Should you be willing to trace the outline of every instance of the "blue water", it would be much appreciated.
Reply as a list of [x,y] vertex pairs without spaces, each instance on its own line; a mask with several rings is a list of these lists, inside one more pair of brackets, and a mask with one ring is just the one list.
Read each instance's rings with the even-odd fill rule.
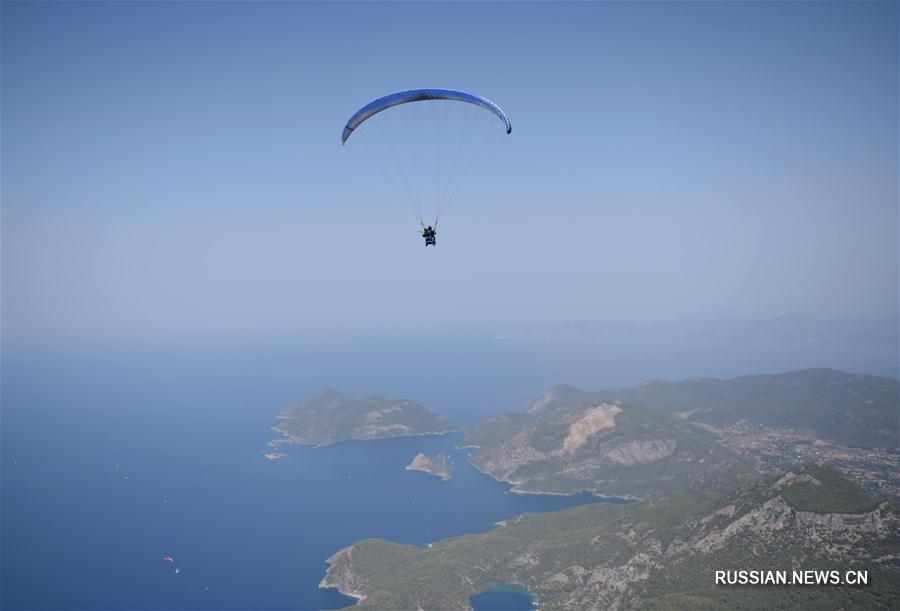
[[527,611],[537,608],[534,597],[527,590],[514,586],[492,586],[483,592],[469,599],[473,611]]
[[[590,388],[625,386],[649,377],[727,376],[819,365],[896,376],[896,351],[886,347],[680,346],[676,345],[607,346],[592,344],[510,344],[477,340],[432,343],[425,358],[417,344],[397,342],[278,346],[255,345],[206,347],[81,345],[38,350],[4,343],[2,396],[0,601],[4,609],[282,609],[335,608],[354,601],[318,586],[328,555],[357,540],[373,536],[421,546],[447,536],[490,529],[496,521],[527,511],[555,510],[590,501],[589,497],[520,496],[468,466],[464,450],[454,450],[459,435],[344,443],[322,449],[290,446],[285,460],[272,462],[262,458],[276,411],[324,387],[417,400],[465,426],[503,410],[524,409],[532,397],[553,383],[567,382]],[[402,469],[418,451],[452,453],[457,471],[449,482]]]
[[470,603],[474,611],[529,611],[537,608],[534,597],[525,590],[515,586],[493,586],[485,591],[470,598]]

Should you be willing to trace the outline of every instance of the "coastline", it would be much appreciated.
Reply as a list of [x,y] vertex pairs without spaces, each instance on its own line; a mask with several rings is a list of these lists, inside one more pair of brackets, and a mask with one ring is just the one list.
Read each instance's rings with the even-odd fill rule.
[[[361,591],[366,589],[364,577],[353,573],[352,553],[356,545],[365,540],[361,539],[335,552],[325,560],[326,570],[318,585],[322,589],[334,589],[339,593],[355,600],[352,606],[364,606],[368,596]],[[543,495],[563,497],[574,496],[587,492],[591,497],[590,503],[597,502],[615,504],[624,504],[641,500],[631,497],[621,497],[601,496],[589,490],[581,490],[572,493],[544,492],[529,490],[516,490],[512,484],[487,473],[468,460],[475,470],[510,488],[517,495]],[[493,522],[494,528],[500,529],[516,524],[528,512],[520,512],[505,519]],[[425,549],[431,549],[444,541],[475,533],[462,533],[416,546]],[[391,437],[412,437],[424,435],[440,435],[458,432],[454,431],[424,433],[420,435],[395,435]],[[406,470],[421,470],[419,469],[410,469],[407,465]],[[439,476],[425,471],[428,475]],[[308,443],[300,445],[313,445]]]
[[384,439],[417,437],[426,436],[437,436],[460,432],[464,429],[452,429],[444,431],[436,431],[369,437],[352,437],[326,442],[328,443],[319,443],[297,439],[273,426],[271,430],[281,433],[284,437],[271,440],[269,444],[291,444],[311,446],[315,449],[323,448],[349,441],[371,441]]
[[[367,595],[347,589],[343,589],[340,580],[333,582],[329,579],[333,571],[337,571],[336,564],[341,557],[346,556],[352,567],[352,551],[356,543],[339,550],[326,559],[325,563],[327,567],[325,574],[319,582],[318,589],[335,589],[341,594],[357,600],[353,606],[356,606],[365,601]],[[346,569],[350,574],[352,579],[352,569]]]
[[447,463],[446,457],[442,455],[434,457],[419,452],[409,464],[405,466],[405,470],[412,471],[422,472],[428,475],[439,478],[443,481],[449,481],[453,474],[453,469],[451,465]]
[[517,487],[523,482],[515,482],[501,479],[479,468],[469,457],[468,460],[469,464],[479,472],[500,483],[511,486],[509,492],[521,495],[539,495],[562,496],[574,496],[584,493],[589,493],[593,497],[613,503],[617,501],[634,502],[640,502],[644,499],[628,495],[616,496],[602,495],[593,490],[587,489],[580,489],[570,493],[566,493],[534,490],[525,490]]

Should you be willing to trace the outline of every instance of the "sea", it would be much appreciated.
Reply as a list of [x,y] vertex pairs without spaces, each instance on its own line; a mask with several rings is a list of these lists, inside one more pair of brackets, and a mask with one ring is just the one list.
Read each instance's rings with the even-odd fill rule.
[[[589,502],[618,502],[589,496],[520,495],[471,467],[461,434],[344,442],[323,448],[286,445],[284,459],[273,461],[264,458],[278,411],[327,387],[355,395],[376,395],[414,400],[464,427],[501,412],[524,410],[539,393],[560,382],[591,389],[626,387],[651,378],[676,380],[700,376],[727,377],[826,366],[848,371],[897,377],[897,346],[692,343],[507,342],[478,337],[383,339],[312,341],[106,343],[81,341],[39,344],[3,342],[0,429],[0,608],[11,609],[332,609],[356,602],[333,589],[319,589],[328,556],[360,539],[375,537],[420,546],[463,533],[484,532],[519,513],[553,511]],[[471,602],[478,609],[531,608],[530,597],[510,584],[497,584]],[[453,462],[454,476],[448,481],[403,469],[418,452],[447,454]]]

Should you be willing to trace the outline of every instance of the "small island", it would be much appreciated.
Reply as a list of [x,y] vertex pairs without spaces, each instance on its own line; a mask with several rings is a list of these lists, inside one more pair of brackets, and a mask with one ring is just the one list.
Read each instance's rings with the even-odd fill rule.
[[265,458],[272,460],[279,460],[285,458],[286,454],[276,451],[271,451],[273,452],[268,452],[264,454]]
[[452,475],[452,468],[449,464],[445,455],[432,456],[428,456],[420,452],[415,457],[410,464],[405,467],[407,470],[420,471],[440,478],[445,481],[450,479]]
[[439,415],[411,401],[405,400],[390,400],[379,397],[350,397],[333,390],[325,390],[311,398],[281,412],[277,416],[279,423],[272,429],[284,435],[283,439],[273,441],[268,444],[274,448],[280,443],[306,444],[321,447],[347,440],[367,440],[403,436],[442,434],[453,431],[454,427]]

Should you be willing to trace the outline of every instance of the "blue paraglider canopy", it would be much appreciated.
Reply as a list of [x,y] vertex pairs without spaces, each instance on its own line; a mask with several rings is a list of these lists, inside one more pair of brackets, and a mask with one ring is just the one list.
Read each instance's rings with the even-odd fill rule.
[[[476,161],[486,146],[493,141],[504,140],[497,129],[496,119],[500,120],[507,134],[511,133],[511,122],[503,110],[493,102],[483,97],[457,90],[429,88],[396,92],[373,100],[355,112],[343,128],[342,145],[353,135],[354,145],[346,148],[351,156],[364,151],[394,188],[396,198],[406,203],[424,230],[427,219],[434,228],[453,200],[473,168],[478,172]],[[444,103],[410,104],[421,101],[436,101]]]
[[342,144],[346,142],[355,129],[369,118],[382,111],[395,106],[412,102],[431,100],[459,101],[479,106],[493,113],[503,122],[507,134],[511,133],[511,122],[499,106],[487,99],[476,95],[460,91],[445,89],[417,89],[394,93],[377,99],[367,104],[356,112],[347,123],[342,134]]

